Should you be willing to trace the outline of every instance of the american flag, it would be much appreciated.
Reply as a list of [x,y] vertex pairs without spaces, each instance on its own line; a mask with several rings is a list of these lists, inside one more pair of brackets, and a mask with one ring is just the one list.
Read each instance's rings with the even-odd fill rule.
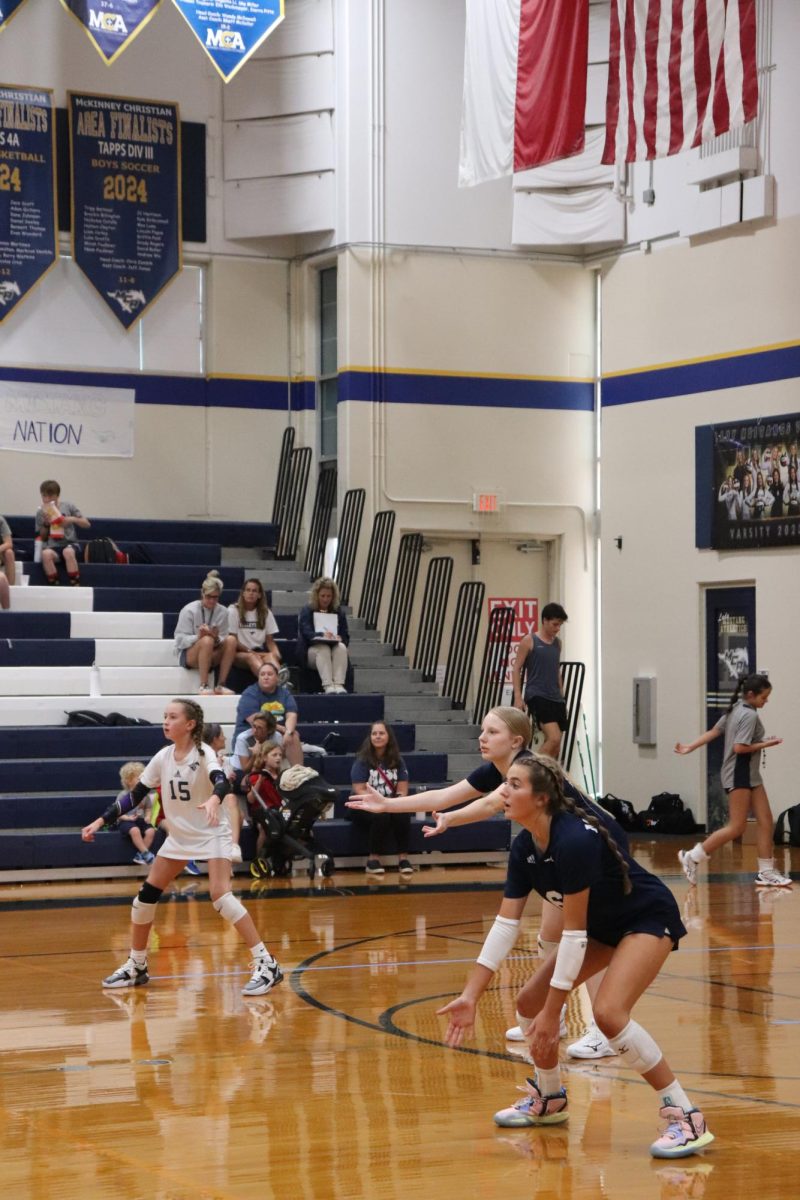
[[758,89],[756,58],[756,0],[611,0],[610,61],[603,163],[647,160],[679,153],[756,118]]

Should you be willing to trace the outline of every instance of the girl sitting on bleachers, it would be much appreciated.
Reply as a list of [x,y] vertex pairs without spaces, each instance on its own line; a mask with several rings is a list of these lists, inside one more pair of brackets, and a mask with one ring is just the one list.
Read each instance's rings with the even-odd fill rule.
[[225,687],[232,665],[249,670],[255,678],[264,662],[272,662],[279,671],[279,682],[286,682],[281,676],[282,664],[280,653],[274,640],[274,635],[278,633],[278,624],[268,606],[262,583],[256,577],[245,580],[236,604],[228,606],[228,634],[225,640],[218,673],[219,687]]

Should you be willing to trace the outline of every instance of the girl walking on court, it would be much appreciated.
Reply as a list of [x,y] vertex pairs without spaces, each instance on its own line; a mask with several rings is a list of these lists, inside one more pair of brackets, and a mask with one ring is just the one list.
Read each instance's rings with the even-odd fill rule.
[[154,788],[159,789],[170,831],[149,870],[147,879],[134,899],[131,916],[131,950],[127,962],[102,981],[103,988],[125,988],[148,984],[147,944],[156,909],[164,890],[193,858],[207,861],[211,897],[217,913],[234,927],[251,952],[253,960],[251,977],[243,989],[244,996],[262,996],[282,980],[281,968],[266,948],[247,910],[230,890],[232,846],[230,827],[223,800],[230,787],[211,747],[202,743],[203,711],[196,702],[185,699],[174,699],[165,708],[163,730],[170,744],[159,751],[147,766],[131,794],[136,804]]
[[678,857],[689,884],[697,884],[698,866],[708,860],[713,852],[744,833],[748,815],[751,810],[756,818],[758,869],[754,882],[758,886],[787,887],[793,880],[776,870],[772,844],[773,820],[768,798],[760,773],[760,764],[763,751],[783,743],[781,738],[767,738],[758,713],[768,702],[772,689],[768,677],[763,674],[752,674],[739,681],[728,710],[713,727],[690,744],[676,743],[675,753],[685,755],[723,735],[725,739],[721,772],[721,782],[728,798],[729,815],[727,824],[688,851],[678,851]]
[[438,1011],[449,1018],[445,1041],[457,1048],[474,1025],[478,1001],[509,951],[529,895],[533,891],[563,909],[564,931],[559,942],[517,997],[517,1016],[530,1045],[536,1077],[525,1082],[523,1099],[494,1115],[496,1125],[519,1129],[567,1121],[567,1094],[562,1084],[558,1055],[559,1013],[569,992],[584,980],[606,970],[594,1001],[595,1021],[625,1065],[641,1074],[658,1095],[665,1130],[649,1147],[654,1158],[677,1158],[691,1155],[714,1141],[701,1112],[693,1106],[652,1037],[631,1018],[631,1011],[685,933],[672,892],[615,843],[606,821],[577,808],[565,793],[562,773],[555,762],[531,755],[516,759],[501,790],[506,815],[524,826],[511,846],[503,905],[461,995]]

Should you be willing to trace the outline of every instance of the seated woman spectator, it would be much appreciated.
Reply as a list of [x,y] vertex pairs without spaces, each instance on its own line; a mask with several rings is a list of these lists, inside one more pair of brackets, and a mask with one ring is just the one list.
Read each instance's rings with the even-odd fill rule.
[[249,719],[249,723],[236,739],[233,753],[230,758],[231,778],[235,790],[239,790],[243,775],[250,769],[253,757],[267,742],[280,746],[284,743],[282,736],[277,730],[277,722],[274,714],[257,712]]
[[234,736],[234,747],[238,745],[238,737],[251,723],[251,718],[257,713],[271,714],[276,720],[277,730],[282,736],[285,756],[291,765],[301,765],[303,756],[302,745],[297,731],[298,713],[296,700],[286,687],[279,684],[277,668],[271,663],[265,663],[260,669],[257,682],[246,689],[239,699]]
[[263,662],[271,662],[279,669],[279,679],[282,668],[281,657],[273,637],[278,631],[278,625],[267,603],[263,586],[258,579],[250,578],[245,581],[236,604],[228,606],[228,634],[225,640],[218,675],[219,686],[225,686],[232,665],[249,670],[256,678]]
[[349,663],[347,647],[349,643],[349,632],[345,612],[341,609],[338,587],[332,579],[324,577],[315,580],[310,593],[310,603],[302,608],[298,618],[297,659],[299,665],[305,664],[317,670],[325,693],[346,693],[345,682]]
[[[408,795],[408,771],[400,753],[396,737],[390,726],[381,721],[375,721],[358,751],[351,772],[351,780],[354,794],[366,794],[368,786],[388,798]],[[411,817],[409,813],[388,812],[374,813],[359,810],[358,818],[368,826],[368,858],[365,871],[371,875],[383,875],[385,871],[380,856],[396,852],[399,858],[398,868],[401,875],[411,875],[414,869],[407,857],[408,853]]]
[[10,528],[4,517],[0,515],[0,608],[7,609],[10,603],[9,587],[15,585],[15,557],[13,549],[13,540]]
[[219,604],[223,582],[216,570],[209,572],[201,586],[199,600],[192,601],[181,609],[175,631],[175,651],[181,666],[198,670],[200,677],[199,694],[234,694],[220,683],[213,690],[209,683],[209,675],[212,668],[218,666],[222,658],[223,644],[228,632],[228,611]]

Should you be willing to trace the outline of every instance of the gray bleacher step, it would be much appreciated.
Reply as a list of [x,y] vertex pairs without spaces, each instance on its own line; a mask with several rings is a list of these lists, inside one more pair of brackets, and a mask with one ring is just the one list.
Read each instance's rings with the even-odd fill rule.
[[361,661],[366,665],[373,664],[383,666],[409,666],[407,657],[393,655],[393,646],[375,640],[365,641],[359,636],[354,636],[349,647],[351,661],[356,665]]
[[484,763],[477,749],[470,753],[448,752],[448,777],[455,780],[463,779]]
[[303,568],[300,562],[296,560],[285,560],[278,561],[270,557],[271,551],[258,547],[230,547],[222,546],[221,551],[221,566],[257,566],[265,570],[273,568],[295,572],[303,574],[306,578],[310,578]]
[[463,714],[451,709],[449,699],[431,694],[412,696],[392,694],[385,696],[384,713],[388,721],[416,721],[423,715],[425,723],[448,723],[459,724],[463,723]]
[[389,693],[393,695],[437,695],[437,687],[435,683],[423,682],[421,672],[399,669],[357,666],[355,670],[355,679],[356,691],[360,693]]
[[478,726],[466,724],[457,725],[429,724],[422,722],[415,724],[415,745],[417,749],[435,752],[448,751],[451,747],[454,752],[477,752]]
[[312,582],[307,574],[303,572],[294,572],[283,569],[279,566],[265,571],[261,566],[249,568],[246,564],[237,564],[247,570],[247,576],[260,580],[265,589],[273,591],[273,597],[276,591],[285,591],[302,594],[307,602],[309,588]]

